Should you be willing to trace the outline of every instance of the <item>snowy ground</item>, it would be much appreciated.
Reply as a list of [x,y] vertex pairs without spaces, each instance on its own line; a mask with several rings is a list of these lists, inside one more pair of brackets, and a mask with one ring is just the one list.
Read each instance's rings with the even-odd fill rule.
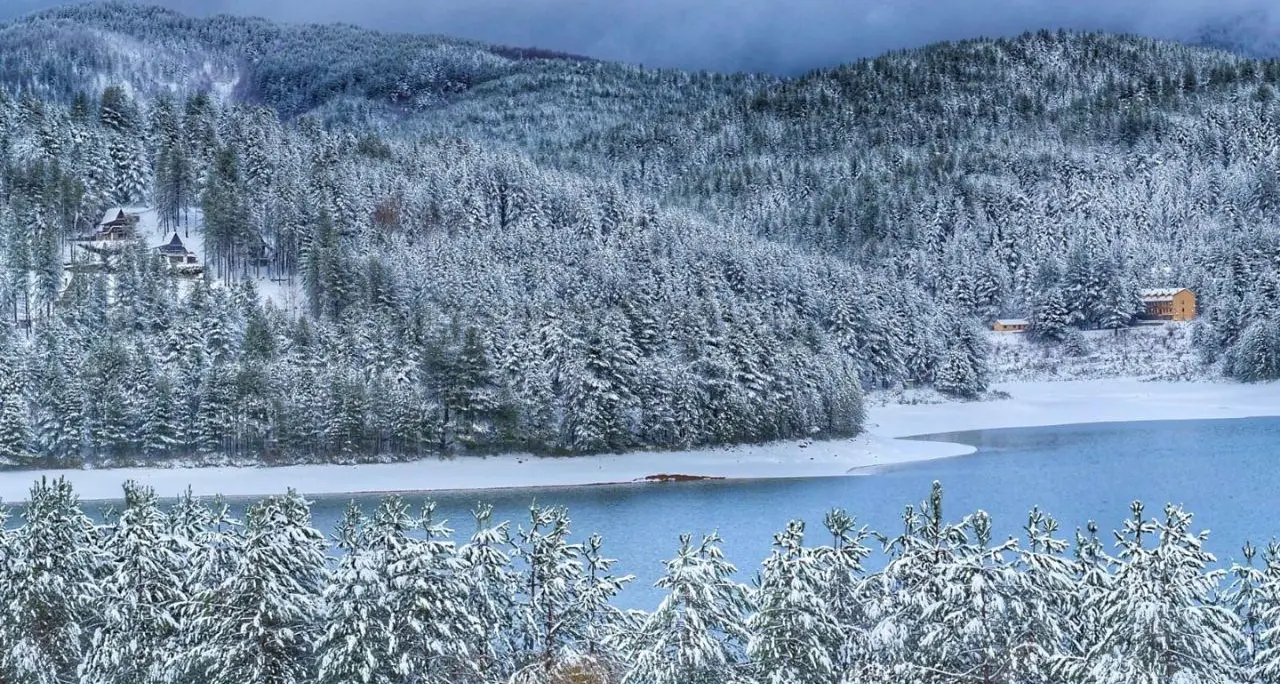
[[[300,279],[296,277],[290,280],[278,280],[267,277],[264,270],[261,275],[252,279],[264,303],[268,301],[288,314],[295,315],[301,311],[304,303]],[[176,231],[186,248],[197,256],[198,263],[210,268],[207,262],[204,241],[202,212],[198,209],[190,209],[185,212]],[[175,231],[161,228],[157,211],[143,207],[129,207],[125,210],[139,215],[137,232],[149,247],[160,247],[171,239]],[[180,290],[184,295],[194,284],[194,280],[180,280]],[[224,284],[211,270],[208,274],[215,286]]]
[[1131,378],[1081,381],[1007,383],[997,387],[1011,398],[990,402],[871,406],[867,434],[852,440],[798,442],[669,453],[642,453],[570,458],[538,458],[526,456],[475,457],[390,464],[355,465],[310,465],[273,468],[128,469],[0,473],[0,499],[11,502],[24,500],[34,477],[66,475],[84,499],[117,499],[122,481],[133,479],[154,486],[161,495],[176,496],[189,485],[200,495],[263,496],[294,488],[305,494],[348,493],[581,485],[639,481],[658,474],[735,478],[771,478],[845,475],[884,465],[970,454],[969,446],[895,438],[968,430],[1116,421],[1231,418],[1280,415],[1280,384],[1246,385],[1216,382],[1189,383],[1143,382]]
[[1046,345],[1034,343],[1023,333],[988,333],[991,344],[991,368],[993,380],[997,382],[1129,377],[1156,380],[1187,380],[1207,378],[1214,374],[1195,353],[1191,341],[1193,323],[1170,323],[1162,325],[1136,327],[1119,331],[1087,331],[1080,333],[1077,344]]

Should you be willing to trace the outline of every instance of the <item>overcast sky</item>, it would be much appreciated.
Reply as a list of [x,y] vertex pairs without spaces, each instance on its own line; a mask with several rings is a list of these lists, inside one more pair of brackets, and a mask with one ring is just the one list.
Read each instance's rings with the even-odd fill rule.
[[[1275,36],[1280,30],[1279,0],[155,0],[159,4],[193,14],[234,13],[298,22],[346,22],[387,30],[447,34],[518,46],[534,46],[649,65],[726,71],[757,70],[788,74],[945,39],[1016,34],[1029,29],[1062,27],[1130,32],[1164,38],[1184,38],[1208,22],[1253,13],[1247,25]],[[67,1],[63,0],[0,0],[0,19]]]

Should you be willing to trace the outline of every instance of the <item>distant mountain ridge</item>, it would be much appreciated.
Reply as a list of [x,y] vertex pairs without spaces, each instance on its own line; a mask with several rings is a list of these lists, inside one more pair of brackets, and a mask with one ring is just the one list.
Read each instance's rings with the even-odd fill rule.
[[355,95],[397,106],[419,105],[520,70],[524,61],[591,62],[590,58],[534,48],[495,46],[450,37],[385,33],[348,25],[293,25],[226,15],[195,19],[160,7],[112,2],[55,7],[0,25],[0,82],[65,101],[81,90],[100,90],[104,80],[122,83],[137,92],[182,91],[220,85],[229,95],[231,86],[239,100],[266,102],[287,116],[303,113],[342,95]]

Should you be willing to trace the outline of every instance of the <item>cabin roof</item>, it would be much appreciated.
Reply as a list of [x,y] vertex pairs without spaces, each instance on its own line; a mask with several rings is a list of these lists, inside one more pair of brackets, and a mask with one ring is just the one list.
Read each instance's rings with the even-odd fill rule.
[[110,223],[126,219],[127,215],[123,208],[115,207],[106,211],[99,225],[104,226]]
[[1029,320],[1018,318],[1013,318],[1009,319],[998,319],[994,322],[999,325],[1006,326],[1029,325]]
[[1160,302],[1169,302],[1173,300],[1174,296],[1181,292],[1186,291],[1186,288],[1158,288],[1154,289],[1147,289],[1139,291],[1139,298],[1144,302],[1149,302],[1153,303]]
[[176,231],[169,242],[156,248],[159,252],[169,254],[187,254],[188,252]]

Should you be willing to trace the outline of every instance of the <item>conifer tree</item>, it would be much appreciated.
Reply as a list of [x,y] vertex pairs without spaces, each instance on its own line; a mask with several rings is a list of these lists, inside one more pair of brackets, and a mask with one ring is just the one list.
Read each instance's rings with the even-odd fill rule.
[[[390,497],[380,506],[371,529],[370,547],[383,556],[390,587],[387,603],[395,650],[387,655],[398,677],[424,680],[466,677],[475,665],[467,648],[484,629],[464,610],[466,585],[463,577],[465,566],[459,558],[449,530],[432,519],[434,504],[428,504],[417,521],[409,517],[407,505],[396,497]],[[415,528],[421,529],[427,538],[419,539],[409,536]]]
[[1056,342],[1064,340],[1072,321],[1072,314],[1061,291],[1055,288],[1040,295],[1033,305],[1028,332],[1037,339]]
[[718,535],[711,534],[695,546],[689,535],[681,535],[678,555],[666,563],[666,571],[654,586],[667,592],[658,607],[633,631],[624,631],[615,638],[619,648],[631,655],[624,681],[630,684],[704,684],[747,681],[745,659],[749,633],[745,623],[750,603],[747,587],[732,581],[737,569],[723,558]]
[[242,548],[230,573],[219,585],[204,590],[196,599],[202,611],[191,621],[192,634],[197,635],[188,658],[195,671],[212,684],[252,681],[274,684],[291,684],[314,681],[313,663],[310,653],[321,605],[320,600],[326,575],[322,535],[311,527],[307,501],[292,491],[284,496],[269,498],[254,505],[248,511]]
[[1261,567],[1254,564],[1258,549],[1247,543],[1242,550],[1244,564],[1234,564],[1229,572],[1231,579],[1223,598],[1226,604],[1232,607],[1239,629],[1239,639],[1233,646],[1235,672],[1242,681],[1266,681],[1263,671],[1266,667],[1266,659],[1263,654],[1269,650],[1267,617],[1269,611],[1274,610],[1276,597],[1269,595],[1268,570],[1265,564]]
[[934,481],[929,499],[918,506],[908,506],[903,515],[904,531],[886,544],[890,562],[876,578],[874,600],[879,604],[875,610],[882,616],[871,635],[871,645],[881,655],[880,667],[907,676],[910,681],[928,681],[932,678],[956,676],[953,671],[943,669],[939,675],[934,671],[945,663],[947,652],[938,639],[950,627],[944,623],[943,609],[949,584],[945,579],[947,568],[956,562],[957,549],[967,542],[966,524],[948,524],[943,516],[941,484]]
[[1014,580],[1022,611],[1011,614],[1010,676],[1020,681],[1052,683],[1055,658],[1070,657],[1071,649],[1079,643],[1067,637],[1073,622],[1085,620],[1083,607],[1094,603],[1091,589],[1065,552],[1068,542],[1054,536],[1060,526],[1054,518],[1035,507],[1028,515],[1028,522],[1024,527],[1027,543],[1019,552],[1018,574]]
[[11,572],[11,602],[6,620],[15,639],[7,644],[9,675],[13,680],[53,684],[75,680],[79,666],[90,647],[92,635],[101,623],[101,585],[99,581],[102,559],[98,551],[97,531],[82,510],[70,484],[62,479],[51,481],[42,478],[32,489],[14,545],[16,552]]
[[169,664],[179,655],[177,634],[184,627],[180,620],[180,608],[187,599],[183,582],[187,549],[183,540],[174,538],[166,515],[158,508],[156,495],[152,489],[128,481],[124,486],[124,509],[108,531],[104,549],[110,564],[102,597],[103,623],[95,634],[80,673],[81,681],[96,684],[119,684],[169,681]]
[[863,564],[873,551],[866,544],[872,534],[867,527],[858,527],[854,518],[842,509],[833,509],[824,516],[824,526],[831,537],[831,544],[814,549],[822,578],[818,591],[827,609],[832,615],[838,630],[834,642],[827,642],[826,647],[833,657],[834,671],[847,677],[873,678],[875,665],[869,644],[869,630],[874,621],[873,601],[868,597],[868,581]]
[[775,535],[773,552],[763,565],[758,587],[754,593],[755,611],[746,624],[751,636],[747,648],[747,654],[759,680],[772,683],[824,683],[838,681],[837,654],[831,648],[839,643],[841,627],[835,620],[836,616],[824,600],[823,583],[829,579],[817,555],[803,546],[804,526],[801,521],[790,521],[783,532]]
[[366,538],[366,521],[354,501],[346,510],[337,532],[336,547],[344,554],[324,590],[323,620],[327,626],[316,643],[317,681],[323,684],[389,684],[396,681],[395,663],[388,652],[395,643],[395,635],[391,632],[388,598],[390,590],[384,555],[369,548]]
[[1112,682],[1171,682],[1184,677],[1205,681],[1233,670],[1234,662],[1232,651],[1240,636],[1234,615],[1214,601],[1214,588],[1222,571],[1206,572],[1205,567],[1215,559],[1201,548],[1207,535],[1190,533],[1191,516],[1174,506],[1166,507],[1164,520],[1146,520],[1142,504],[1135,502],[1123,533],[1116,533],[1121,563],[1106,601],[1102,638],[1076,668],[1080,675]]
[[1245,667],[1241,672],[1242,677],[1252,676],[1261,681],[1280,681],[1280,544],[1273,542],[1267,546],[1264,556],[1265,568],[1256,597],[1242,609],[1237,605],[1236,613],[1244,617],[1241,623],[1243,651],[1246,657]]
[[557,628],[570,604],[569,588],[581,573],[580,545],[568,543],[568,517],[562,509],[540,507],[535,503],[530,510],[529,527],[520,529],[512,554],[526,565],[520,576],[515,630],[518,635],[519,661],[517,665],[524,679],[535,681],[539,678],[549,679],[558,662],[565,655],[561,650],[564,635]]
[[463,633],[461,637],[474,639],[466,648],[474,659],[476,675],[481,682],[508,677],[519,646],[513,642],[516,613],[516,595],[519,577],[506,550],[511,543],[508,522],[492,523],[492,506],[482,505],[473,512],[477,528],[469,540],[458,551],[458,557],[465,564],[466,590],[465,594],[466,612],[480,624],[488,627],[488,634]]
[[0,339],[0,464],[11,466],[25,465],[31,462],[34,456],[32,449],[32,434],[26,398],[16,375],[16,370],[7,359],[3,358],[3,343]]

